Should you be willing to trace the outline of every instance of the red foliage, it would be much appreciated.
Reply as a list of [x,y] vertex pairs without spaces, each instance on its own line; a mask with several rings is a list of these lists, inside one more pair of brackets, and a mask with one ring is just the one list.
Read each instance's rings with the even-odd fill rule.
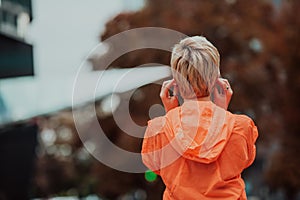
[[[278,8],[274,8],[271,2],[256,0],[249,1],[239,0],[226,0],[218,1],[204,0],[200,1],[190,0],[149,0],[143,10],[133,13],[124,13],[120,14],[106,24],[106,29],[101,37],[102,41],[113,35],[132,28],[153,26],[173,29],[189,35],[204,35],[219,49],[221,56],[221,69],[222,75],[231,81],[234,92],[234,96],[230,107],[230,111],[246,113],[254,118],[259,128],[260,134],[258,150],[258,157],[271,161],[268,168],[264,171],[268,184],[275,188],[283,188],[293,196],[300,188],[300,175],[297,168],[300,163],[300,159],[297,154],[300,150],[298,143],[300,136],[298,112],[300,113],[299,104],[300,68],[296,65],[300,64],[300,4],[298,0],[285,2]],[[141,50],[126,54],[113,62],[111,66],[126,67],[133,67],[142,64],[155,62],[165,64],[169,63],[170,52],[163,54],[156,50]],[[97,61],[94,59],[94,66],[97,70]],[[287,166],[286,162],[293,163]]]

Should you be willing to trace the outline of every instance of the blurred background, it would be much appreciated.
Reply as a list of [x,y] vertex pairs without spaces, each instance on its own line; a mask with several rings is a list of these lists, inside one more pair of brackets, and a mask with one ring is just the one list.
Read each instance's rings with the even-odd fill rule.
[[[260,134],[257,144],[257,156],[254,164],[243,173],[248,199],[263,200],[300,199],[300,128],[299,124],[300,66],[300,1],[296,0],[164,0],[116,0],[112,1],[94,0],[0,0],[0,200],[15,199],[87,199],[150,200],[161,199],[164,186],[161,180],[150,173],[126,173],[115,170],[100,163],[84,148],[75,128],[72,112],[72,85],[80,64],[86,59],[89,64],[87,79],[99,70],[103,70],[101,56],[91,56],[90,51],[100,42],[122,31],[140,27],[163,27],[179,31],[187,35],[204,35],[219,49],[221,57],[221,74],[231,82],[234,94],[229,110],[234,113],[241,113],[250,116],[257,124]],[[89,117],[92,110],[96,107],[98,121],[108,138],[119,147],[134,152],[140,152],[142,139],[129,136],[118,127],[111,114],[118,113],[118,107],[121,101],[129,98],[129,109],[132,120],[141,126],[145,126],[150,118],[149,111],[153,105],[161,104],[159,97],[160,85],[152,83],[155,79],[146,84],[138,81],[145,76],[156,76],[155,71],[145,71],[134,78],[136,87],[133,92],[131,87],[124,91],[116,94],[118,99],[113,106],[109,104],[111,95],[109,91],[97,94],[96,102],[87,101],[76,108],[79,110],[86,124],[93,127]],[[170,52],[152,49],[142,49],[127,53],[110,64],[113,73],[106,76],[115,76],[119,71],[150,63],[169,65]],[[92,148],[95,143],[84,144]],[[115,79],[108,77],[113,85]]]

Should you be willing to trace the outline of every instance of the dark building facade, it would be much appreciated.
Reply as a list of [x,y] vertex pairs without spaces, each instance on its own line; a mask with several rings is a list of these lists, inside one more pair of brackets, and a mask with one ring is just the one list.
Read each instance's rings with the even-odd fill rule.
[[33,75],[34,74],[33,67],[33,46],[25,42],[24,38],[26,30],[28,26],[32,19],[32,9],[31,0],[0,0],[0,78],[9,78],[13,77]]

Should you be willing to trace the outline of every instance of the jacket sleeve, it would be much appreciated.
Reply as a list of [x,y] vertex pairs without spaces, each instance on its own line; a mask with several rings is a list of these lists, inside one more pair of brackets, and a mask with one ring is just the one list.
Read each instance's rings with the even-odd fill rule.
[[148,124],[143,141],[142,150],[142,158],[143,162],[149,169],[153,171],[157,174],[159,175],[160,174],[160,170],[161,150],[162,146],[161,135],[165,134],[164,133],[163,131],[164,123],[165,121],[163,117],[159,117],[149,121]]
[[249,117],[249,121],[247,123],[246,128],[247,126],[246,132],[247,140],[248,156],[249,156],[247,166],[246,164],[246,168],[250,166],[253,162],[255,160],[256,152],[256,148],[255,143],[258,137],[258,130],[253,121]]

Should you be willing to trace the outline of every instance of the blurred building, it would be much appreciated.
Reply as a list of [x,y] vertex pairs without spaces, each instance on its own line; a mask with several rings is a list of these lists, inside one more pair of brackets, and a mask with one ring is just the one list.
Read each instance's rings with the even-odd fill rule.
[[0,78],[6,78],[29,75],[33,75],[33,49],[32,45],[26,43],[24,39],[25,33],[28,26],[32,19],[32,9],[31,0],[0,0],[0,65]]
[[[0,199],[29,199],[29,194],[30,180],[32,175],[34,162],[35,148],[37,141],[37,127],[35,123],[20,123],[10,124],[6,126],[0,127],[0,164]],[[22,76],[31,76],[34,74],[33,69],[33,46],[25,42],[25,33],[28,26],[32,19],[32,11],[31,0],[0,0],[0,79],[17,77]],[[0,93],[0,123],[7,121],[9,112],[6,107],[4,100]]]

